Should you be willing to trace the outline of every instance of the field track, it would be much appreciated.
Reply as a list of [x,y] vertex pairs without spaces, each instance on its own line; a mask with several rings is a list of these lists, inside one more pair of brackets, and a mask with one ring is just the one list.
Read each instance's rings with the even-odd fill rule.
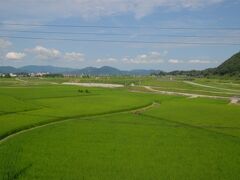
[[185,83],[196,86],[209,88],[221,90],[234,92],[238,92],[239,94],[239,90],[230,89],[226,88],[222,88],[208,85],[201,84],[189,81],[182,81]]
[[207,98],[222,99],[229,99],[229,97],[221,96],[215,96],[205,95],[199,94],[185,93],[179,92],[167,91],[157,90],[153,88],[150,86],[142,86],[146,89],[152,92],[171,95],[176,95],[187,96],[192,98],[203,97]]
[[139,114],[151,108],[153,108],[157,106],[159,104],[155,102],[152,103],[141,107],[139,107],[132,109],[123,110],[112,112],[105,113],[92,115],[86,116],[71,117],[67,117],[60,119],[55,120],[48,122],[44,122],[40,124],[36,124],[31,126],[25,127],[21,128],[23,129],[16,130],[11,133],[5,135],[0,138],[0,145],[10,139],[18,135],[41,128],[52,125],[67,122],[65,121],[76,120],[75,118],[81,119],[96,118],[98,117],[112,115],[124,113],[130,113]]

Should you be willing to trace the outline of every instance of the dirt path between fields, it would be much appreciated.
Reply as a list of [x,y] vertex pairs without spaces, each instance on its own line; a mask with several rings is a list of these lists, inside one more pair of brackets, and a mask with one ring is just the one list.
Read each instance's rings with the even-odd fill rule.
[[186,96],[190,98],[204,97],[208,98],[221,99],[229,99],[229,97],[219,96],[212,96],[208,95],[196,94],[189,93],[175,92],[168,91],[158,90],[155,89],[150,86],[141,86],[148,90],[152,92],[164,94],[173,95],[177,95]]
[[221,90],[234,92],[239,93],[240,93],[240,91],[239,90],[231,89],[217,87],[208,85],[201,84],[189,81],[182,81],[185,83],[196,86],[209,88]]
[[28,81],[20,79],[21,78],[16,78],[14,79],[20,82],[27,83],[28,83]]
[[73,120],[76,120],[76,118],[78,118],[77,120],[82,119],[83,120],[90,118],[95,118],[99,117],[112,115],[126,113],[138,113],[138,114],[143,112],[151,108],[157,107],[158,103],[154,102],[152,104],[141,107],[136,108],[134,109],[118,111],[116,112],[104,113],[96,115],[72,117],[67,117],[63,119],[54,121],[47,122],[43,124],[38,125],[34,125],[27,127],[23,129],[16,130],[16,132],[14,132],[0,139],[0,145],[5,142],[12,138],[13,138],[18,135],[41,128],[48,126],[62,123]]
[[[192,94],[204,92],[208,93],[219,94],[233,95],[232,96],[236,95],[236,93],[234,92],[227,92],[217,91],[207,90],[203,90],[197,89],[199,90],[193,89],[178,88],[171,88],[171,89],[169,88],[164,91],[167,91],[169,89],[173,91],[176,90],[187,91],[191,90],[189,91],[195,91],[191,93],[194,93]],[[158,86],[150,86],[155,89],[155,88],[157,89],[161,87]]]
[[240,105],[239,102],[240,104],[240,98],[236,97],[232,97],[230,103],[231,104],[236,104]]
[[134,110],[131,112],[135,114],[140,114],[152,108],[159,106],[159,103],[155,102],[154,102],[149,106],[148,106]]
[[111,88],[115,88],[124,87],[124,85],[120,84],[112,84],[98,83],[76,83],[70,82],[66,82],[61,84],[68,85],[74,85],[88,87],[98,87]]

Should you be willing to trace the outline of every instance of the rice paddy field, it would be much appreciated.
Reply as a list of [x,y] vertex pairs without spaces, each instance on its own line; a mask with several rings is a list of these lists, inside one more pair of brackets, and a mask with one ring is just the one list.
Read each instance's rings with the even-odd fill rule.
[[[226,179],[231,180],[240,179],[240,106],[237,102],[231,103],[232,97],[237,98],[240,94],[240,82],[236,80],[202,79],[189,80],[177,77],[93,77],[89,78],[0,78],[0,179],[59,179],[106,180],[141,179],[145,180],[168,179]],[[65,82],[86,82],[124,84],[123,88],[109,88],[87,87],[61,84]]]

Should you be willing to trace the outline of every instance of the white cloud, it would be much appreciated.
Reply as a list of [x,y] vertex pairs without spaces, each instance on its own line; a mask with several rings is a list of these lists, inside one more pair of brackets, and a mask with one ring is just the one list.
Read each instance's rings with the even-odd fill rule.
[[100,58],[96,60],[97,63],[106,64],[113,63],[117,63],[134,64],[155,64],[162,63],[164,62],[163,58],[168,52],[166,51],[164,51],[160,53],[158,52],[150,52],[146,54],[142,54],[138,55],[135,57],[126,57],[118,59],[116,58]]
[[176,64],[183,63],[183,61],[182,60],[174,59],[169,59],[168,62],[172,64]]
[[124,63],[137,64],[155,64],[162,63],[164,62],[163,57],[166,53],[165,51],[163,54],[162,54],[158,52],[149,52],[151,53],[139,55],[134,58],[129,58],[127,57],[122,59],[122,60]]
[[194,60],[189,60],[188,62],[192,64],[208,64],[212,62],[208,60],[200,60],[196,59]]
[[48,48],[41,46],[37,46],[34,48],[26,49],[25,51],[32,54],[39,60],[54,60],[54,59],[66,61],[71,62],[83,62],[85,59],[85,55],[83,53],[75,52],[65,52],[65,53],[60,51],[60,50],[53,48]]
[[0,11],[6,14],[6,10],[7,11],[11,10],[11,16],[19,17],[19,15],[29,17],[35,18],[54,19],[64,17],[75,17],[90,18],[115,15],[116,14],[133,13],[137,19],[145,16],[153,12],[156,8],[161,7],[167,9],[191,9],[200,8],[206,6],[223,2],[225,0],[40,0],[20,0],[22,1],[14,0],[5,1],[1,0],[0,3]]
[[10,41],[2,39],[0,39],[0,49],[8,48],[8,47],[12,45],[12,43]]
[[84,54],[75,52],[71,52],[69,53],[68,51],[66,54],[65,52],[64,59],[64,60],[71,61],[76,61],[81,62],[85,60],[85,58]]
[[8,52],[5,57],[7,58],[5,59],[12,60],[20,60],[24,58],[26,56],[25,53],[22,53],[18,52],[20,53],[16,52]]
[[53,59],[60,58],[61,54],[61,52],[59,50],[51,48],[46,48],[42,46],[36,46],[35,48],[31,49],[27,49],[26,51],[34,54],[39,59]]
[[97,59],[96,62],[99,63],[114,63],[118,61],[117,59],[113,58],[109,58],[105,59]]

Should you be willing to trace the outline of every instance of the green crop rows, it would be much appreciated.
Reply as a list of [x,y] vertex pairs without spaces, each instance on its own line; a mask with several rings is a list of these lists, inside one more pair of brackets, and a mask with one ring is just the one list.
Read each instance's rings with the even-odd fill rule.
[[[176,90],[191,93],[195,92],[210,95],[215,95],[212,91],[217,91],[219,96],[227,96],[237,95],[240,89],[239,82],[223,82],[216,80],[200,79],[194,80],[195,83],[207,85],[205,87],[195,86],[178,79],[174,80],[145,77],[112,77],[114,78],[90,79],[75,79],[76,81],[85,82],[116,83],[125,84],[126,87],[112,89],[61,85],[61,83],[73,79],[24,79],[20,82],[14,79],[0,79],[0,179],[100,179],[104,180],[109,179],[142,179],[146,180],[167,179],[239,179],[240,165],[240,106],[236,104],[229,104],[229,99],[191,98],[182,96],[153,93],[143,90],[142,85],[154,86],[156,89],[172,91]],[[135,83],[136,87],[129,87],[130,83]]]

